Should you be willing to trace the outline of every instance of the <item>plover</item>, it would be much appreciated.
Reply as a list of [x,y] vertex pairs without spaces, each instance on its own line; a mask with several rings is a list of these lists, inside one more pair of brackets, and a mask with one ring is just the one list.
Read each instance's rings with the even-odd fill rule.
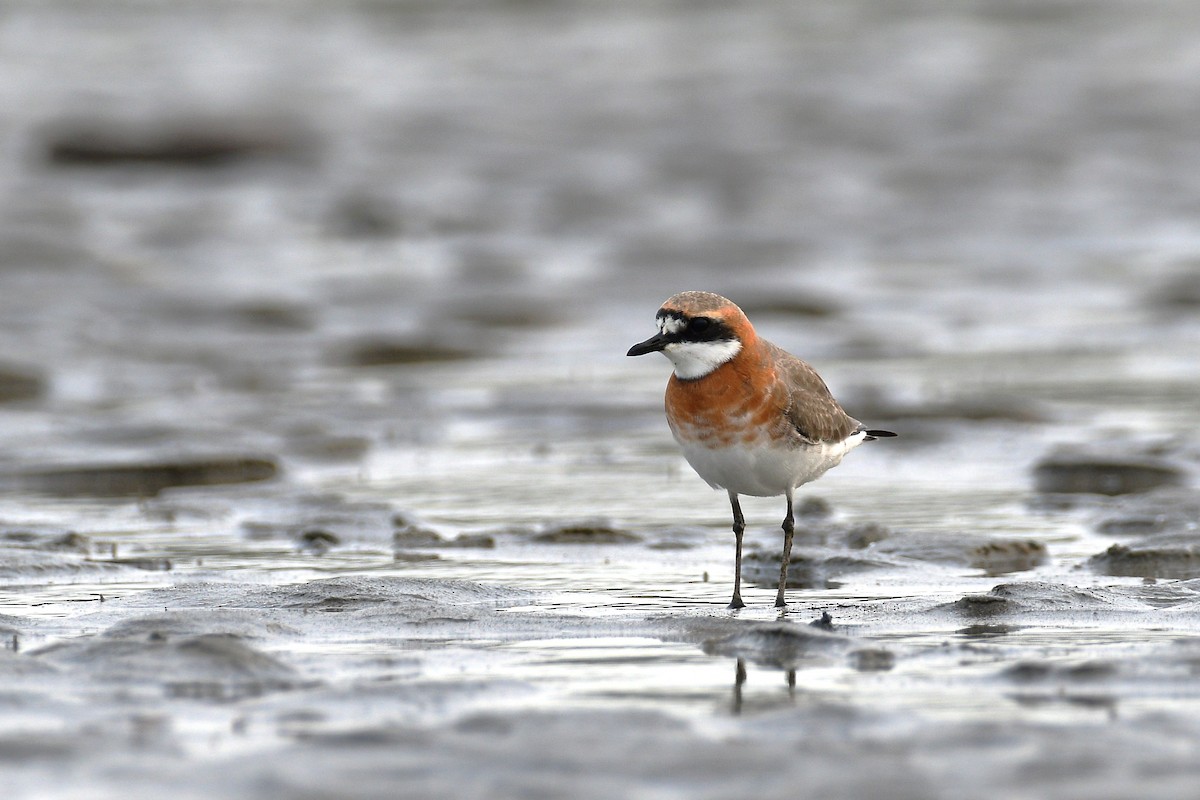
[[796,488],[817,478],[841,462],[846,453],[863,442],[897,435],[891,431],[868,429],[842,409],[816,371],[803,361],[758,336],[747,317],[735,303],[715,293],[688,290],[668,298],[657,312],[658,333],[628,350],[628,357],[661,351],[675,366],[665,396],[666,419],[690,466],[712,487],[727,490],[732,510],[735,541],[735,579],[730,609],[744,607],[740,592],[744,520],[738,496],[785,496],[788,509],[782,525],[784,537],[776,606],[785,607],[785,589],[794,531],[793,499]]

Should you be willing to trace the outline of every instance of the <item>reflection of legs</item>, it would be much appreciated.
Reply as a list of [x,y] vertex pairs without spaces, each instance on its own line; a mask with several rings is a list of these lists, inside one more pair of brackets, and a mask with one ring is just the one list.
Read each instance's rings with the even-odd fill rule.
[[733,524],[732,529],[735,536],[735,570],[733,596],[728,608],[733,609],[743,608],[745,606],[740,594],[742,551],[743,532],[745,527],[744,520],[737,493],[730,491],[729,495],[733,516]]
[[747,675],[744,660],[740,658],[736,659],[735,674],[735,682],[733,692],[733,713],[737,714],[741,712],[742,708],[742,687],[746,680]]
[[[743,687],[747,680],[747,670],[744,658],[736,658],[735,663],[735,680],[733,688],[732,713],[740,714],[743,709]],[[795,696],[796,676],[796,669],[788,669],[786,675],[788,697],[794,700]]]
[[793,501],[793,490],[789,488],[786,493],[787,507],[787,514],[783,522],[784,540],[780,571],[780,576],[775,607],[786,607],[784,596],[793,538],[794,530]]

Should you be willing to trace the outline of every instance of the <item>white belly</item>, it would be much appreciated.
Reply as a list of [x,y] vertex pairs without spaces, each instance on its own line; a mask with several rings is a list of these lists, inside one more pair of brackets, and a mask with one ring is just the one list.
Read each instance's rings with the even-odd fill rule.
[[722,488],[740,495],[759,496],[777,496],[819,477],[842,461],[844,455],[865,439],[865,433],[857,433],[839,442],[787,447],[752,446],[739,444],[716,448],[705,447],[694,443],[681,442],[685,457],[694,470],[713,488]]

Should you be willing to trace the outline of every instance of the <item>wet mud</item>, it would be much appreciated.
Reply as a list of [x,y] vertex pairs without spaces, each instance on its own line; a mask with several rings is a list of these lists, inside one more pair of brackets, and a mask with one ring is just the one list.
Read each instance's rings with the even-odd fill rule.
[[[1200,438],[1200,406],[1195,78],[1195,4],[872,4],[515,3],[376,2],[167,4],[42,2],[10,3],[0,25],[8,65],[0,80],[0,464],[0,771],[4,798],[623,797],[1186,798],[1200,785]],[[812,362],[851,414],[900,437],[866,444],[799,495],[786,609],[774,608],[783,500],[745,498],[744,609],[728,610],[734,566],[728,502],[688,470],[661,415],[668,363],[624,358],[664,298],[683,289],[713,289],[741,302],[763,335]]]
[[23,472],[10,479],[26,490],[64,496],[118,497],[122,496],[151,497],[168,488],[186,486],[204,486],[263,481],[275,478],[279,468],[273,460],[255,457],[244,458],[192,460],[173,463],[109,464],[78,466],[64,466]]
[[1104,459],[1097,460],[1081,457],[1054,456],[1039,463],[1035,469],[1036,486],[1039,491],[1047,493],[1077,493],[1115,495],[1134,493],[1180,484],[1184,478],[1182,470],[1169,464],[1144,461],[1120,461]]
[[220,120],[189,120],[170,117],[163,120],[151,120],[137,126],[110,121],[102,122],[57,122],[43,133],[46,161],[53,166],[72,168],[93,167],[153,166],[195,169],[210,169],[231,166],[242,160],[285,156],[302,149],[294,134],[267,130],[248,130],[245,123],[222,124]]

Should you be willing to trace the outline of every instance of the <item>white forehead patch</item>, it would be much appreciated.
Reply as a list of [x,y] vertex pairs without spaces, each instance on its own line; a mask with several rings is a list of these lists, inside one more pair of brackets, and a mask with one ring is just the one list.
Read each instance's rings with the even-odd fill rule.
[[670,335],[676,334],[686,328],[686,322],[680,318],[675,316],[661,316],[658,321],[659,328],[662,333]]

